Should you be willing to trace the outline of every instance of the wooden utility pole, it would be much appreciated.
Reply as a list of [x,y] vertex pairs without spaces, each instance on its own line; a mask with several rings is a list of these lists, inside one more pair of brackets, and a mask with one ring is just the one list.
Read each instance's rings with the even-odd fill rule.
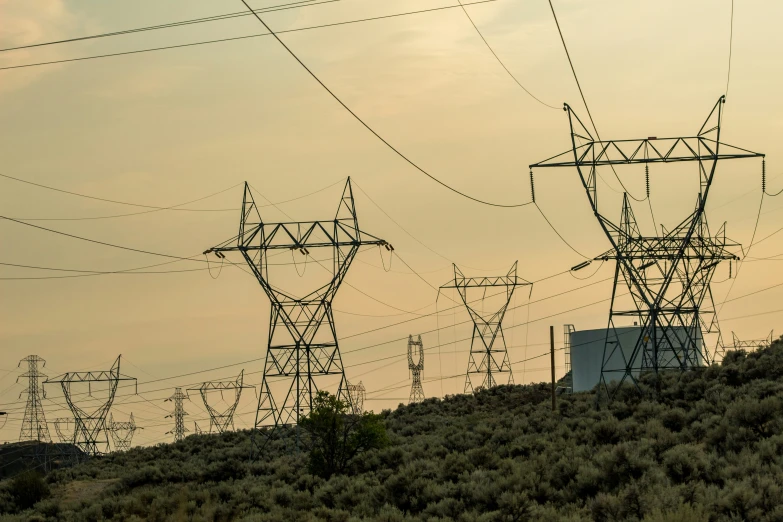
[[552,404],[552,410],[555,411],[556,409],[556,392],[555,369],[555,359],[554,336],[554,326],[550,326],[550,344],[551,366],[551,382]]

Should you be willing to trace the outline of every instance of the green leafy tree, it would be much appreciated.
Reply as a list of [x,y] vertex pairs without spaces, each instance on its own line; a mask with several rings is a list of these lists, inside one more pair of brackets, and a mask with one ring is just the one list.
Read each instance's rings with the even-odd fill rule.
[[300,422],[301,428],[306,432],[305,443],[309,450],[309,465],[311,473],[326,478],[343,473],[354,458],[363,452],[372,449],[379,449],[389,445],[385,426],[380,416],[369,412],[358,415],[349,414],[349,405],[325,391],[320,391],[315,398],[310,414]]

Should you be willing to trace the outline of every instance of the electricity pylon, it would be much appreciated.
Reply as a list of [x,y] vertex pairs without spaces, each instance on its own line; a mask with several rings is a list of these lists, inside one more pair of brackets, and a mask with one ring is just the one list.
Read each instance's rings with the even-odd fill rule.
[[[722,110],[726,99],[722,96],[712,109],[704,123],[694,136],[601,141],[594,138],[569,105],[565,104],[571,131],[572,150],[530,166],[531,170],[546,167],[576,167],[592,209],[612,248],[596,259],[617,261],[602,364],[601,387],[611,398],[615,391],[609,390],[609,383],[616,380],[620,385],[628,379],[638,388],[638,375],[642,372],[654,372],[656,385],[660,387],[659,370],[678,369],[682,371],[709,361],[709,351],[704,349],[703,337],[716,323],[710,283],[717,266],[723,261],[738,259],[731,250],[739,245],[726,239],[724,226],[715,237],[710,234],[705,214],[705,208],[719,160],[765,157],[761,154],[724,144],[720,140]],[[599,212],[597,184],[598,168],[625,165],[645,164],[649,195],[649,163],[697,162],[699,175],[699,190],[695,210],[669,232],[663,226],[661,235],[643,236],[634,217],[628,197],[624,195],[620,223],[616,224]],[[621,346],[617,328],[631,319],[637,319],[639,332],[630,349]],[[620,306],[617,301],[619,286],[627,286],[633,302],[633,307]]]
[[[517,276],[517,262],[515,261],[508,273],[503,276],[481,277],[466,278],[455,264],[453,281],[440,287],[441,289],[456,288],[473,322],[473,330],[464,390],[466,394],[479,388],[486,389],[497,385],[498,374],[508,374],[507,383],[513,384],[513,373],[509,362],[506,344],[502,329],[502,322],[514,292],[518,286],[533,285]],[[504,302],[495,312],[484,312],[482,299],[482,311],[468,304],[473,301],[468,295],[471,290],[481,290],[485,296],[487,288],[505,288]],[[474,381],[480,383],[474,387]]]
[[[412,377],[412,384],[409,399],[409,405],[423,401],[425,398],[422,386],[421,378],[421,374],[424,368],[424,352],[423,343],[420,334],[415,342],[413,336],[409,335],[407,347],[408,361],[409,370]],[[414,363],[414,352],[418,352],[417,362]]]
[[174,442],[179,442],[185,438],[185,434],[188,430],[184,427],[184,416],[189,415],[184,409],[183,401],[187,398],[187,395],[183,393],[181,388],[177,387],[173,395],[167,399],[165,399],[165,402],[172,401],[174,402],[174,410],[171,414],[166,416],[165,418],[174,418],[174,428],[165,434],[174,434]]
[[573,378],[571,360],[571,335],[575,330],[575,326],[572,324],[564,324],[564,343],[563,350],[564,348],[565,372],[563,380],[562,389],[565,393],[571,393],[573,390]]
[[736,334],[732,330],[733,346],[733,350],[744,349],[754,350],[758,349],[769,348],[773,341],[774,330],[771,330],[769,336],[764,339],[740,340]]
[[362,382],[357,385],[355,385],[348,383],[346,387],[350,402],[351,412],[355,415],[361,415],[363,412],[363,405],[366,395],[366,390]]
[[[190,391],[198,391],[210,416],[210,424],[209,433],[213,433],[213,429],[218,433],[222,433],[229,430],[234,430],[233,417],[241,396],[242,390],[248,388],[255,388],[252,386],[243,384],[244,369],[243,369],[235,380],[225,381],[211,381],[203,382],[200,387],[187,389]],[[222,399],[225,392],[229,391],[234,393],[233,402],[228,402],[229,406],[224,411],[219,411],[209,404],[208,398],[209,392],[219,391]]]
[[195,420],[194,422],[194,434],[198,435],[202,435],[203,433],[203,431],[199,426]]
[[[121,354],[109,370],[82,372],[68,372],[52,379],[47,379],[44,384],[60,384],[66,401],[74,417],[75,422],[74,443],[83,453],[89,456],[100,455],[109,451],[109,438],[106,423],[106,417],[112,405],[118,385],[120,381],[132,381],[136,382],[136,378],[126,376],[120,373]],[[107,398],[96,407],[80,406],[76,404],[77,396],[88,396],[90,401],[95,399],[92,395],[92,386],[96,383],[107,383]],[[86,385],[86,393],[74,393],[72,389],[73,384]],[[84,390],[84,385],[79,387]]]
[[[359,230],[350,177],[344,188],[335,217],[331,220],[300,222],[266,223],[262,220],[248,184],[245,185],[239,232],[235,246],[220,245],[205,251],[214,253],[220,258],[225,252],[240,252],[271,302],[271,312],[267,351],[255,424],[256,429],[296,424],[310,412],[314,398],[321,387],[338,377],[337,398],[343,401],[350,401],[334,320],[332,302],[360,246],[377,245],[393,250],[387,242]],[[269,272],[268,254],[289,251],[308,256],[313,249],[321,251],[332,250],[331,268],[322,265],[329,274],[328,281],[302,297],[297,297],[273,285]],[[272,392],[270,380],[281,382],[285,392]]]
[[110,433],[112,441],[114,445],[115,451],[126,451],[130,448],[132,440],[136,430],[141,428],[137,427],[133,414],[132,412],[128,421],[124,422],[115,422],[113,419],[113,414],[110,414],[107,430]]
[[29,355],[18,363],[19,368],[23,362],[27,363],[28,370],[17,378],[17,383],[20,378],[28,378],[28,386],[26,390],[21,393],[27,393],[27,400],[22,424],[20,434],[19,441],[24,441],[33,440],[43,442],[52,442],[46,421],[43,407],[41,401],[41,396],[45,397],[45,391],[39,387],[39,379],[48,377],[39,371],[38,365],[45,366],[45,360],[35,355]]
[[56,418],[53,422],[58,439],[63,443],[73,444],[75,437],[75,423],[73,418]]

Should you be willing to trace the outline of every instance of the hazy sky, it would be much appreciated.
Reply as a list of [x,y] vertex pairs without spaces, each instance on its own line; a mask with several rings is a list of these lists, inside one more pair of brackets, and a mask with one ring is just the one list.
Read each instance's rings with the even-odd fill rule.
[[[330,188],[279,207],[296,220],[333,218],[345,176],[355,180],[360,228],[392,243],[401,257],[435,288],[449,281],[452,260],[467,274],[504,274],[517,259],[519,276],[532,281],[563,272],[583,259],[560,241],[533,206],[516,209],[490,208],[451,194],[401,160],[344,111],[270,36],[125,56],[0,71],[0,174],[93,196],[153,206],[175,205],[225,191],[187,207],[211,212],[162,211],[108,219],[80,219],[143,212],[142,208],[84,199],[0,177],[0,215],[100,241],[176,256],[191,257],[236,234],[244,179],[274,202]],[[396,147],[436,177],[476,197],[500,203],[526,202],[530,196],[527,165],[567,150],[570,138],[566,113],[537,104],[504,73],[459,7],[420,14],[284,34],[280,37],[359,115]],[[122,352],[123,373],[137,377],[143,399],[121,388],[113,412],[119,421],[131,412],[143,427],[134,443],[169,441],[171,403],[162,402],[178,386],[237,375],[242,366],[144,384],[148,381],[260,358],[264,356],[270,305],[256,280],[236,268],[178,273],[34,279],[79,274],[3,266],[0,277],[0,342],[3,348],[0,405],[11,413],[0,439],[17,439],[24,403],[16,363],[30,353],[45,358],[47,374],[107,367]],[[603,138],[693,135],[727,85],[731,1],[649,2],[554,0],[560,22],[596,124]],[[368,407],[379,411],[407,401],[409,386],[404,337],[441,328],[422,337],[427,351],[423,380],[427,397],[462,391],[464,377],[435,380],[465,372],[468,344],[469,330],[464,309],[416,318],[436,309],[436,292],[394,258],[390,272],[388,254],[372,247],[359,255],[334,303],[347,377],[368,387]],[[768,186],[774,192],[783,185],[777,139],[783,125],[781,2],[758,0],[735,5],[733,54],[722,141],[767,154]],[[243,11],[241,1],[82,2],[1,0],[0,44],[2,48]],[[585,114],[546,0],[497,0],[466,7],[506,65],[533,94],[558,108],[567,100],[583,118]],[[517,362],[547,352],[549,324],[556,325],[558,347],[564,322],[581,329],[606,327],[608,302],[545,318],[610,296],[613,266],[596,264],[580,272],[553,277],[534,286],[532,301],[594,283],[590,287],[526,306],[528,289],[518,290],[505,324],[510,358]],[[0,262],[61,269],[111,271],[164,263],[169,259],[89,243],[2,220]],[[18,51],[0,52],[1,67],[263,33],[259,21],[246,17]],[[554,225],[579,252],[592,257],[610,248],[591,213],[575,170],[540,170],[536,176],[536,200]],[[729,237],[749,246],[760,198],[761,164],[755,160],[722,163],[707,207],[713,231],[726,221]],[[449,1],[341,0],[262,15],[275,31],[457,4]],[[691,211],[698,189],[697,166],[651,166],[652,205],[658,222],[672,227]],[[743,317],[780,308],[783,287],[727,303],[720,314],[724,337],[761,338],[777,325],[780,313]],[[779,259],[744,263],[734,284],[723,265],[715,276],[715,301],[743,295],[776,284]],[[781,225],[782,198],[765,198],[756,240],[776,231]],[[548,379],[547,357],[513,365],[517,384]],[[610,172],[600,187],[602,211],[619,218],[621,196]],[[627,187],[638,197],[644,193],[643,166],[617,170]],[[783,233],[754,246],[750,258],[771,257],[783,251]],[[238,409],[237,428],[253,425],[256,398],[247,390]],[[59,391],[48,387],[47,418],[68,417]],[[208,426],[203,408],[194,396],[187,425]],[[283,266],[278,285],[300,285],[297,267]],[[634,207],[645,233],[654,233],[646,202]],[[148,270],[203,270],[204,264],[182,261]],[[246,382],[259,384],[262,361],[245,364]],[[271,206],[261,216],[271,221],[287,218]],[[420,242],[415,241],[369,200],[367,195]],[[437,302],[440,311],[450,307],[449,292]],[[563,373],[563,352],[558,352],[558,376]],[[305,277],[321,269],[310,262]],[[276,4],[253,2],[255,9]]]

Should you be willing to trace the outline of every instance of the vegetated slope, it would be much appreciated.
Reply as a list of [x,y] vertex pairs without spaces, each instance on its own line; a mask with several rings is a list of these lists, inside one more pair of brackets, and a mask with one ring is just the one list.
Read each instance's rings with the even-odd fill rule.
[[[647,385],[642,396],[631,387],[620,389],[615,400],[596,409],[593,393],[559,396],[559,413],[551,412],[547,385],[503,386],[477,393],[430,400],[384,413],[391,445],[359,456],[349,473],[324,480],[307,472],[307,455],[293,453],[294,439],[273,442],[258,461],[248,462],[249,434],[244,432],[187,437],[183,442],[139,449],[94,460],[71,469],[54,471],[47,478],[52,495],[27,511],[3,520],[170,520],[386,520],[543,521],[610,520],[686,521],[709,520],[783,520],[783,342],[775,342],[771,348],[752,353],[730,352],[722,364],[687,373],[667,373],[658,399]],[[0,507],[8,513],[16,510],[7,480],[0,487]],[[99,479],[105,486],[90,496],[72,494]]]

